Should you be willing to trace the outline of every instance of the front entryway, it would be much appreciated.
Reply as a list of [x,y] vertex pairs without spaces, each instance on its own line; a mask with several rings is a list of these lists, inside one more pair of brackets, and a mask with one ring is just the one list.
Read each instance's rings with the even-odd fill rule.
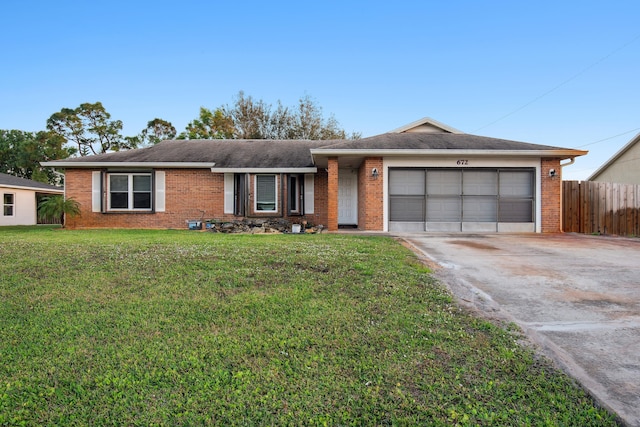
[[358,212],[357,207],[357,188],[357,171],[350,169],[340,169],[338,176],[338,225],[356,226],[358,222],[357,219]]

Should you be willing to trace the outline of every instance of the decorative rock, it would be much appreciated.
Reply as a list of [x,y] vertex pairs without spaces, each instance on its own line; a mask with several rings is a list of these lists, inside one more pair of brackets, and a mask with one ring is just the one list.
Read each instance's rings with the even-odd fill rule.
[[[211,232],[230,233],[270,234],[277,233],[291,233],[292,225],[291,221],[281,218],[263,218],[247,219],[243,219],[228,221],[217,221],[213,220],[207,221],[207,225],[206,229]],[[320,225],[313,227],[309,226],[304,220],[301,224],[301,229],[300,234],[321,233],[325,226]]]

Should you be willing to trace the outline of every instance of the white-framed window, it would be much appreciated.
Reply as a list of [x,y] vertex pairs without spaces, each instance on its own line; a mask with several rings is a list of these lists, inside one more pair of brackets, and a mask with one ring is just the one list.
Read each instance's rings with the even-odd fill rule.
[[107,176],[107,202],[108,210],[113,211],[128,211],[132,210],[145,211],[152,211],[152,175],[149,173],[109,173]]
[[15,194],[13,193],[4,193],[3,196],[3,216],[14,216],[15,214]]
[[277,207],[278,203],[277,196],[277,178],[275,174],[270,174],[266,175],[255,175],[255,212],[277,212]]

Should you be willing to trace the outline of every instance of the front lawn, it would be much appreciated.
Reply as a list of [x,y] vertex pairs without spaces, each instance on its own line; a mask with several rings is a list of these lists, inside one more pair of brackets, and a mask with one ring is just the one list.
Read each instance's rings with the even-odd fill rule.
[[518,344],[517,331],[507,331],[463,312],[409,251],[389,238],[339,235],[229,235],[183,231],[77,231],[29,227],[0,229],[0,425],[488,425],[616,425],[611,415],[598,408],[571,380]]

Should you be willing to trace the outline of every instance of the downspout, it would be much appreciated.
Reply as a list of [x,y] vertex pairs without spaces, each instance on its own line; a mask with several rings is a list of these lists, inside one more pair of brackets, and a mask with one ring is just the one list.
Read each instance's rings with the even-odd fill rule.
[[564,202],[563,204],[564,198],[564,190],[562,182],[562,169],[566,166],[567,166],[571,165],[575,163],[575,157],[573,157],[566,163],[561,163],[559,164],[561,171],[560,170],[561,184],[561,192],[560,205],[561,219],[560,217],[561,232],[564,232]]
[[568,163],[563,163],[565,164],[560,163],[560,167],[563,168],[563,167],[571,165],[575,163],[575,157],[573,157],[573,159],[572,157]]

